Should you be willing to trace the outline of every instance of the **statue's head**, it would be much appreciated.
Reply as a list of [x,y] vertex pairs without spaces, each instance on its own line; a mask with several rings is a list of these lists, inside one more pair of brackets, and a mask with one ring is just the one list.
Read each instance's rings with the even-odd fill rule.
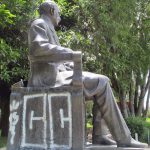
[[61,19],[60,16],[60,11],[57,4],[54,2],[50,0],[46,0],[45,2],[41,3],[39,7],[39,11],[40,15],[45,15],[49,17],[54,25],[55,26],[57,26],[59,23]]

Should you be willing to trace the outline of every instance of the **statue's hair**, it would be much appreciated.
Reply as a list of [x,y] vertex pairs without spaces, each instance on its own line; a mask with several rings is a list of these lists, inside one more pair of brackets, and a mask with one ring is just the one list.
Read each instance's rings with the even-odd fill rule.
[[46,1],[40,4],[39,9],[38,7],[39,13],[40,15],[45,14],[49,14],[53,15],[54,11],[57,6],[57,5],[54,1],[48,0],[46,0]]

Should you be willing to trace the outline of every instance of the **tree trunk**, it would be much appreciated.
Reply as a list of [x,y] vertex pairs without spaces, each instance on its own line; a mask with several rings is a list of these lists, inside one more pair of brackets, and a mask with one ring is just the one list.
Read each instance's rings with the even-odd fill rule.
[[124,90],[121,90],[119,95],[121,106],[121,111],[125,119],[126,118],[128,117],[127,105],[126,102],[126,97],[125,99],[126,95],[126,94]]
[[144,103],[144,98],[148,89],[150,85],[150,70],[149,73],[148,80],[147,78],[146,80],[147,76],[145,78],[145,82],[147,79],[147,83],[146,81],[145,83],[142,87],[141,85],[141,94],[140,95],[138,108],[137,112],[137,116],[141,116],[142,115],[142,111]]
[[136,81],[135,89],[134,100],[134,106],[135,114],[137,111],[138,101],[139,97],[138,92],[139,81],[137,76]]
[[150,86],[149,86],[147,98],[146,103],[146,109],[144,111],[143,117],[147,117],[148,109],[149,109],[150,97]]
[[137,112],[137,116],[141,116],[142,115],[142,111],[144,103],[145,91],[145,86],[141,86],[141,93],[139,98],[139,102]]
[[129,104],[130,108],[131,116],[135,116],[134,103],[134,91],[133,86],[135,85],[131,84],[130,85],[129,97],[130,105]]

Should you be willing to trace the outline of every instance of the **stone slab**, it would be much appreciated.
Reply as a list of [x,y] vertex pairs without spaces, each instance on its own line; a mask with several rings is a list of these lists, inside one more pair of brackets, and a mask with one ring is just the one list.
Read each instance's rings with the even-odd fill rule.
[[150,148],[144,148],[146,149],[142,148],[120,148],[116,146],[105,146],[93,145],[89,145],[84,149],[87,150],[150,150]]
[[[100,146],[96,146],[98,147],[94,146],[96,147],[93,146],[93,148],[94,149],[90,149],[93,150],[112,150],[114,149],[109,146],[105,147],[107,146],[103,147],[105,146],[101,146],[101,149],[100,148]],[[118,148],[118,149],[115,147],[114,146],[115,150],[141,150],[138,148],[139,149],[135,148],[137,149],[133,148],[135,149],[131,148]],[[150,150],[150,146],[149,148],[145,148],[144,150]],[[6,148],[0,148],[0,150],[6,150]],[[84,149],[86,150],[90,150],[89,148]],[[92,148],[92,147],[89,147],[91,148]],[[99,147],[99,149],[97,148]]]

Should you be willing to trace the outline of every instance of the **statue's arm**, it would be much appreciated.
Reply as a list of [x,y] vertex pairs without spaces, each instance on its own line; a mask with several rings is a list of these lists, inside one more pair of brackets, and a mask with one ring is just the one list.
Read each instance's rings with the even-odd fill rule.
[[32,25],[29,31],[29,40],[30,54],[36,56],[46,56],[59,53],[63,53],[67,52],[72,53],[72,50],[71,49],[62,47],[58,45],[51,44],[48,37],[46,27],[47,26],[42,23],[37,24],[33,25]]

